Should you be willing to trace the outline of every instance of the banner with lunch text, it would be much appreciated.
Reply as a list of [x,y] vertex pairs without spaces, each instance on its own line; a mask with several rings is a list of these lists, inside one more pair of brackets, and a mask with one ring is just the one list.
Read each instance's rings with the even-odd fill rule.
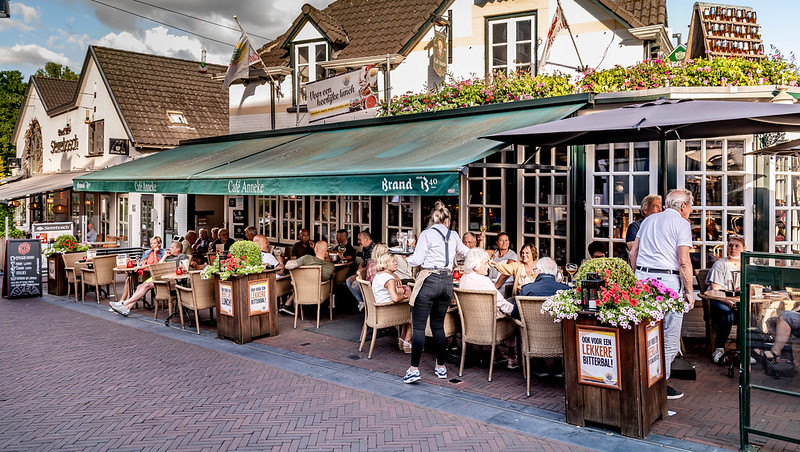
[[335,76],[312,82],[306,83],[307,107],[310,118],[309,122],[313,122],[339,115],[352,112],[376,107],[378,103],[378,93],[377,84],[379,71],[375,66],[369,65],[357,70],[347,72]]

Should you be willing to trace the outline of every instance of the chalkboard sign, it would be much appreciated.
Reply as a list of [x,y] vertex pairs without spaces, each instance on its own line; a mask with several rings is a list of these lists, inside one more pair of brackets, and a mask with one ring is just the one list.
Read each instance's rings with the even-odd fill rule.
[[3,284],[3,296],[9,299],[42,296],[42,278],[41,245],[39,240],[19,240],[9,239],[6,243]]

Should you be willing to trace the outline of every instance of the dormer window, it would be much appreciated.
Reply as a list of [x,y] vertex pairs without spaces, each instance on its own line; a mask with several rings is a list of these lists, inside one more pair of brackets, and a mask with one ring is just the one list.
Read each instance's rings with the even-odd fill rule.
[[535,13],[488,20],[488,30],[487,42],[490,50],[489,70],[490,76],[499,73],[506,75],[513,73],[532,73],[532,65],[535,61],[534,47]]
[[324,68],[318,64],[328,60],[328,45],[324,42],[311,42],[313,43],[295,44],[295,75],[296,99],[298,105],[306,104],[307,101],[305,83],[311,82],[325,78],[326,72]]
[[183,112],[177,111],[167,111],[166,113],[171,125],[188,125],[188,123]]

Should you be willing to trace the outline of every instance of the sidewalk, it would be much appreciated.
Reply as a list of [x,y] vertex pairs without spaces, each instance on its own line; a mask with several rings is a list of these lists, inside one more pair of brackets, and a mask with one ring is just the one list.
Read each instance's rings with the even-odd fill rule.
[[[0,326],[16,329],[13,343],[29,347],[24,356],[5,356],[7,361],[29,363],[38,356],[75,354],[58,378],[47,379],[48,392],[70,391],[75,380],[81,383],[77,400],[90,399],[68,407],[35,406],[58,428],[37,426],[35,430],[60,434],[58,445],[79,439],[66,433],[80,425],[84,441],[95,433],[112,434],[117,444],[141,448],[154,428],[161,444],[190,445],[166,438],[188,431],[194,438],[214,442],[219,447],[243,444],[230,432],[242,430],[263,449],[277,444],[262,441],[291,438],[290,448],[320,447],[321,436],[344,442],[325,444],[322,449],[397,448],[475,449],[548,450],[720,450],[710,446],[654,434],[641,442],[599,429],[575,427],[564,423],[562,414],[532,406],[541,390],[529,399],[524,399],[524,382],[519,371],[500,371],[494,382],[486,383],[486,369],[470,369],[458,380],[456,367],[449,365],[452,384],[427,376],[420,385],[404,385],[397,376],[407,365],[407,355],[389,350],[390,338],[379,339],[372,361],[357,352],[357,344],[301,329],[293,330],[288,317],[281,318],[281,335],[242,346],[216,339],[216,335],[207,329],[199,336],[188,329],[168,328],[142,310],[125,319],[94,303],[72,303],[56,296],[38,300],[0,300]],[[0,447],[18,449],[22,443],[9,442],[8,431],[34,429],[25,423],[0,429]],[[30,351],[28,332],[45,330],[52,339]],[[553,381],[549,404],[563,406],[563,389],[558,396],[559,384]],[[90,410],[78,420],[52,419],[77,410],[77,405]],[[33,370],[30,375],[22,371],[18,376],[32,382],[39,378]],[[110,417],[124,421],[120,431],[116,431]],[[387,361],[398,357],[405,367],[390,366]],[[33,318],[27,326],[15,321],[21,316]],[[224,426],[214,425],[210,418],[226,418]],[[61,402],[73,401],[74,397],[57,397]],[[299,348],[307,354],[296,353],[288,348]],[[20,413],[12,410],[10,418],[16,419]],[[111,366],[108,370],[94,370],[98,366]],[[59,366],[46,365],[49,373]],[[16,348],[9,346],[4,356]],[[89,428],[101,421],[102,427]],[[201,427],[195,422],[210,423]]]

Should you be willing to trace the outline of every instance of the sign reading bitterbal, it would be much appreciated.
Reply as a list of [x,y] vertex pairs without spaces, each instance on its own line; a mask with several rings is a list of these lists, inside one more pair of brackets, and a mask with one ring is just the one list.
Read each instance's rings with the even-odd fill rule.
[[621,389],[619,378],[618,336],[616,329],[599,327],[577,326],[577,332],[579,383],[618,389]]
[[219,289],[220,311],[221,314],[233,317],[234,316],[233,311],[232,286],[231,282],[219,281]]
[[248,282],[249,290],[249,315],[252,316],[267,313],[269,312],[269,280],[257,280]]

